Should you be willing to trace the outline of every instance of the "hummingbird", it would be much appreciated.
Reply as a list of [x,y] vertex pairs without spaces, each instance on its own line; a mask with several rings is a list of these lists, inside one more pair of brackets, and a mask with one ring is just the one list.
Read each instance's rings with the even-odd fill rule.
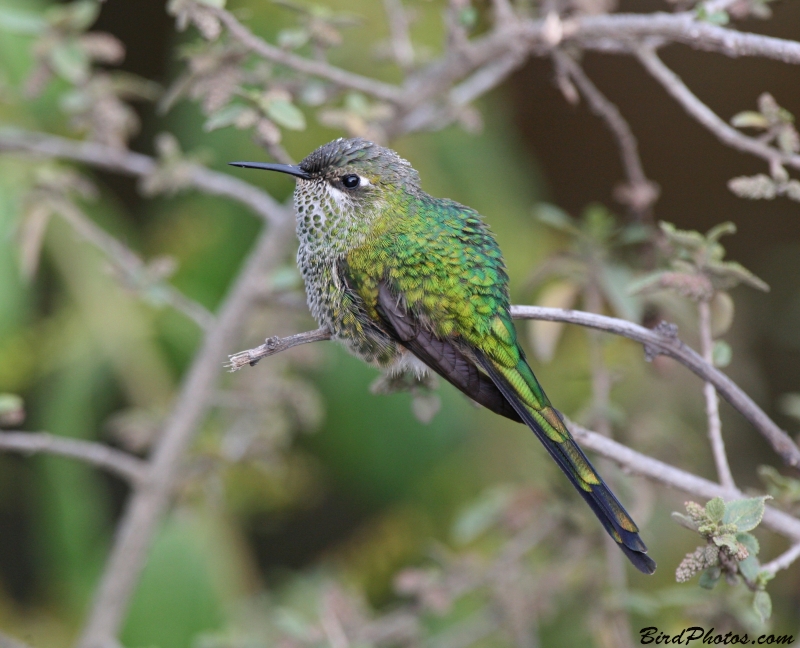
[[232,166],[269,170],[291,175],[296,179],[294,202],[298,243],[297,263],[304,281],[309,309],[316,321],[355,356],[394,375],[412,373],[420,378],[433,370],[474,401],[499,415],[527,424],[633,565],[643,573],[652,574],[656,566],[638,532],[638,527],[577,445],[560,414],[550,403],[527,361],[510,316],[509,279],[498,243],[478,212],[451,200],[432,197],[422,190],[418,172],[394,151],[361,138],[338,139],[317,148],[297,165],[233,161]]

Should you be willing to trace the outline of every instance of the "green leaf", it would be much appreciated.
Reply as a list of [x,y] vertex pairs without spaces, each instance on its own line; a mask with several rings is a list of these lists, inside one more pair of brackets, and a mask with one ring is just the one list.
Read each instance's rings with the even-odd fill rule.
[[54,48],[50,53],[50,62],[54,70],[59,76],[68,81],[75,84],[85,81],[88,77],[90,68],[90,61],[84,50],[79,46],[77,42],[70,41]]
[[681,513],[677,512],[672,512],[671,517],[675,522],[688,529],[696,532],[698,530],[699,526],[694,520],[687,516]]
[[276,123],[290,130],[303,130],[307,127],[305,117],[301,110],[290,101],[282,99],[276,99],[269,102],[266,107],[267,115]]
[[0,393],[0,425],[13,426],[19,425],[25,418],[24,400],[16,394],[6,393]]
[[754,609],[759,615],[762,622],[766,622],[771,617],[772,611],[772,604],[770,596],[766,591],[758,591],[755,595],[753,605]]
[[629,293],[628,288],[632,281],[632,273],[628,267],[615,263],[603,263],[600,268],[599,280],[608,303],[612,306],[615,316],[635,322],[640,321],[643,309],[642,301]]
[[207,119],[203,126],[203,130],[209,132],[232,125],[245,112],[250,109],[241,104],[231,104],[214,113]]
[[47,23],[40,15],[34,13],[6,7],[0,7],[0,28],[8,32],[25,35],[35,35],[41,33],[44,29]]
[[[762,465],[757,468],[759,476],[765,484],[769,493],[775,497],[788,502],[795,502],[800,501],[800,480],[782,475],[774,468],[770,466]],[[785,409],[783,413],[790,414]]]
[[571,234],[577,234],[579,231],[571,217],[564,211],[553,204],[542,202],[534,206],[533,211],[533,215],[541,222],[560,231]]
[[735,234],[737,230],[736,225],[729,221],[718,224],[715,226],[706,233],[705,237],[708,242],[717,242],[722,236]]
[[739,550],[738,544],[736,538],[733,534],[725,534],[713,537],[713,541],[716,546],[721,547],[727,547],[731,553],[735,554]]
[[781,396],[778,403],[778,406],[781,412],[798,420],[800,420],[800,393],[786,393]]
[[739,570],[741,574],[747,581],[752,582],[757,578],[760,570],[760,565],[758,559],[753,555],[749,555],[748,557],[738,563]]
[[720,578],[721,574],[721,570],[719,566],[715,566],[707,569],[702,573],[699,579],[699,586],[709,590],[714,589]]
[[724,501],[720,496],[709,501],[705,506],[706,514],[710,520],[717,523],[721,521],[726,512],[726,505]]
[[740,532],[735,535],[736,540],[747,548],[750,556],[756,556],[760,550],[760,546],[756,537],[749,533],[745,532]]
[[465,509],[456,519],[451,532],[454,541],[459,544],[466,544],[471,542],[495,524],[500,514],[511,498],[511,491],[508,487],[499,486],[485,490],[479,498]]
[[717,337],[722,335],[728,331],[733,321],[735,310],[734,302],[730,295],[724,291],[715,292],[715,294],[710,305],[711,309],[711,315],[712,337]]
[[726,524],[734,524],[738,532],[750,531],[760,523],[764,513],[766,499],[771,499],[771,496],[761,496],[761,497],[742,499],[728,502],[725,508],[725,513],[722,521]]
[[751,127],[749,128],[767,129],[770,125],[769,121],[760,112],[752,111],[743,111],[734,116],[731,120],[731,124],[736,127],[740,128]]
[[721,368],[727,367],[729,365],[732,358],[732,348],[727,342],[720,340],[716,340],[713,345],[712,350],[712,361],[715,366]]
[[99,3],[95,0],[77,0],[68,4],[51,7],[46,13],[47,20],[54,26],[65,27],[76,32],[81,32],[87,30],[96,20],[100,11]]

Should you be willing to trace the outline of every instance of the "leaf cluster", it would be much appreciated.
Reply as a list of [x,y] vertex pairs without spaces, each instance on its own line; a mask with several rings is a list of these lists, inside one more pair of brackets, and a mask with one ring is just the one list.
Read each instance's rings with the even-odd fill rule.
[[651,273],[631,285],[630,290],[633,294],[643,294],[666,290],[695,301],[711,301],[715,294],[732,288],[742,283],[764,291],[770,290],[768,285],[739,263],[725,260],[725,249],[718,241],[723,235],[735,233],[736,227],[732,222],[726,222],[714,227],[704,235],[696,231],[680,230],[670,223],[660,222],[660,228],[664,238],[664,245],[669,269]]
[[[800,150],[800,136],[796,128],[793,114],[781,107],[769,93],[763,93],[758,100],[759,111],[744,111],[737,114],[731,119],[731,124],[736,127],[753,129],[761,133],[759,140],[764,143],[773,145],[782,153],[788,155],[797,154]],[[795,201],[800,201],[800,181],[790,178],[785,168],[777,158],[770,163],[770,175],[758,174],[751,176],[742,176],[731,179],[728,183],[729,189],[739,197],[751,199],[773,199],[778,196],[785,196]]]
[[771,616],[771,600],[765,590],[766,584],[775,574],[761,569],[757,556],[759,549],[758,540],[749,532],[758,526],[763,517],[766,500],[769,496],[726,501],[718,497],[711,500],[704,506],[690,501],[685,504],[687,514],[672,512],[672,518],[681,525],[697,533],[706,540],[706,544],[697,547],[694,552],[687,554],[676,570],[676,581],[684,582],[701,572],[700,586],[712,590],[723,575],[730,584],[736,584],[740,577],[755,594],[754,608],[764,622]]

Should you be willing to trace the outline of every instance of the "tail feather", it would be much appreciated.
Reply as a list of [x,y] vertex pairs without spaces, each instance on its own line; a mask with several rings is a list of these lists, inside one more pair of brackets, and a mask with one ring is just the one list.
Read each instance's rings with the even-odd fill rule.
[[510,369],[499,366],[483,354],[479,354],[477,360],[522,419],[532,430],[596,515],[606,530],[637,569],[646,574],[653,574],[657,564],[646,554],[647,549],[638,533],[638,528],[624,508],[604,482],[570,434],[560,415],[548,402],[525,360],[522,358],[516,368]]

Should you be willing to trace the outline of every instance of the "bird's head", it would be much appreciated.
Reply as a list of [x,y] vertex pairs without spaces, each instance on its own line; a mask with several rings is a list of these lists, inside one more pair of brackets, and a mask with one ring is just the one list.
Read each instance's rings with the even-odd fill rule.
[[311,153],[297,165],[245,162],[232,162],[233,166],[269,170],[293,175],[298,181],[295,196],[296,206],[315,206],[327,209],[328,205],[343,212],[365,215],[374,207],[399,193],[416,193],[419,189],[419,176],[410,164],[393,151],[361,138],[345,139],[340,138],[324,145]]

